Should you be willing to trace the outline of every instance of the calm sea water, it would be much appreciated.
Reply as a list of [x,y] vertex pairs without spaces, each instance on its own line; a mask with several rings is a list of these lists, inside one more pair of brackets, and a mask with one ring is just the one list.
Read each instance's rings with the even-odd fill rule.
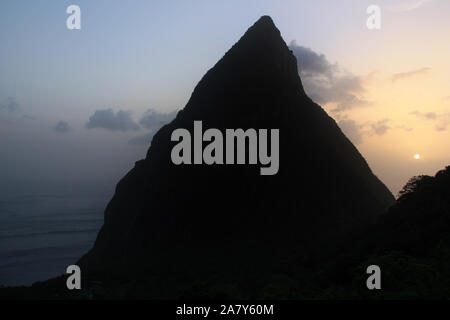
[[45,280],[65,273],[67,266],[74,263],[93,246],[97,234],[103,222],[103,212],[111,196],[35,195],[21,195],[19,196],[0,196],[0,285],[29,285],[36,281]]

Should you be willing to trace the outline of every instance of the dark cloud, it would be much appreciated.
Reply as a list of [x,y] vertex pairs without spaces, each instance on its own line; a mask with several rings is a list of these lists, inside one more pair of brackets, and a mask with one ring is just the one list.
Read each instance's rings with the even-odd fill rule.
[[400,125],[396,126],[396,128],[401,129],[405,131],[409,132],[413,131],[413,128],[405,126],[406,125]]
[[391,4],[385,7],[390,11],[395,12],[403,12],[410,11],[418,9],[424,5],[433,1],[434,0],[417,0],[413,1],[402,1],[398,3]]
[[391,81],[394,82],[402,79],[406,79],[411,77],[426,73],[432,69],[426,67],[424,68],[422,68],[410,71],[398,73],[394,74],[391,78]]
[[153,131],[146,134],[137,136],[129,140],[128,144],[131,145],[140,146],[145,145],[149,146],[151,142],[154,135],[154,133]]
[[102,128],[107,130],[116,131],[124,131],[122,132],[141,129],[138,124],[133,120],[131,116],[131,112],[119,110],[116,114],[112,109],[106,109],[104,110],[96,110],[94,114],[90,118],[85,127],[89,129],[94,128]]
[[351,109],[370,105],[372,103],[364,98],[365,91],[363,78],[344,71],[337,64],[333,64],[328,61],[325,55],[317,53],[309,48],[297,45],[295,41],[292,41],[289,46],[293,53],[297,57],[298,67],[305,90],[312,99],[320,104],[334,103],[337,106],[331,111],[339,112]]
[[329,62],[324,54],[319,54],[309,48],[297,45],[295,41],[292,41],[289,46],[293,53],[297,57],[298,65],[301,74],[307,77],[324,76],[328,78],[334,76],[332,75],[339,70],[337,64],[333,64],[329,63]]
[[11,97],[7,97],[1,104],[0,102],[0,110],[5,110],[9,112],[14,112],[18,110],[19,109],[19,105],[15,99],[16,98]]
[[146,111],[146,112],[141,118],[139,123],[145,128],[151,130],[156,130],[168,123],[174,119],[176,115],[176,111],[169,113],[160,113],[152,109],[150,109]]
[[68,123],[64,121],[59,121],[56,125],[52,127],[53,131],[60,133],[66,133],[70,131],[70,127]]
[[434,112],[430,112],[424,113],[418,111],[414,111],[409,114],[411,114],[422,119],[431,121],[435,123],[435,127],[437,131],[445,131],[450,124],[450,113],[446,113],[440,114]]

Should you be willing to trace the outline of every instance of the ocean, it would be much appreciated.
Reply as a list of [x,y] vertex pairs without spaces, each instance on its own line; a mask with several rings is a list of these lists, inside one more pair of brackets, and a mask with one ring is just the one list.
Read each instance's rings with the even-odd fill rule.
[[98,232],[103,223],[103,216],[104,210],[111,196],[99,196],[85,195],[81,196],[56,194],[51,195],[26,195],[0,196],[0,285],[6,286],[29,285],[37,281],[45,280],[65,273],[68,266],[74,263],[93,246]]

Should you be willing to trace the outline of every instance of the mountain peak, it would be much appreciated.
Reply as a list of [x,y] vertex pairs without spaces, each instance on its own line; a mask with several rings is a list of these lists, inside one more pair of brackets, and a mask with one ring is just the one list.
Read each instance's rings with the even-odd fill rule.
[[[234,88],[235,92],[243,91],[254,88],[258,91],[263,92],[262,88],[266,87],[271,91],[279,87],[280,91],[288,87],[292,88],[304,95],[303,87],[298,73],[297,60],[283,39],[280,32],[275,25],[270,16],[263,16],[256,21],[232,47],[214,67],[210,69],[195,88],[192,97],[195,99],[200,92],[203,95],[209,95],[218,90],[230,90]],[[250,92],[246,92],[247,95],[253,95]]]
[[245,40],[254,39],[255,43],[257,41],[265,43],[271,42],[273,46],[274,44],[279,47],[288,48],[281,36],[281,34],[270,16],[263,16],[257,20],[247,31],[242,37],[238,43],[242,42]]
[[252,27],[254,28],[267,29],[273,29],[278,31],[278,30],[273,21],[271,17],[267,15],[263,15],[265,16],[262,16],[256,21]]

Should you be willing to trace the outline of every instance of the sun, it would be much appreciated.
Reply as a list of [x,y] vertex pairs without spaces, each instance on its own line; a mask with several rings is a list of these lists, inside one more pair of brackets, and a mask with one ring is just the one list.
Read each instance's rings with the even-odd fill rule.
[[421,154],[414,154],[414,159],[419,160],[421,156],[419,155]]

